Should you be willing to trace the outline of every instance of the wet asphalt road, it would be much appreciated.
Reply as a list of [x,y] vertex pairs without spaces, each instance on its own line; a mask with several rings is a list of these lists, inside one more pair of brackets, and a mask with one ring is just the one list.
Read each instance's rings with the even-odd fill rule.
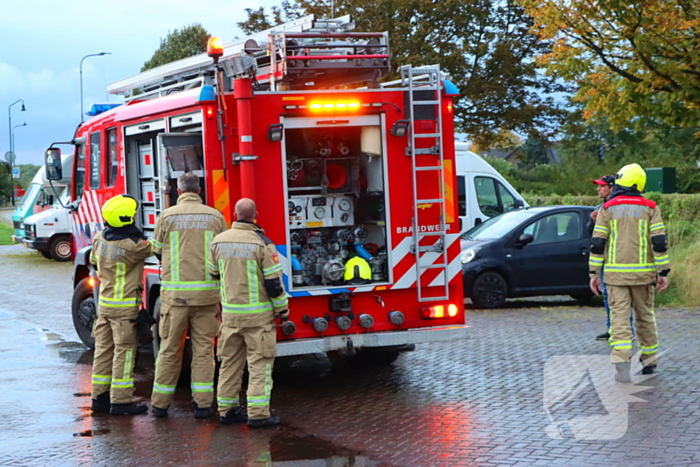
[[[252,431],[244,426],[220,426],[217,419],[195,420],[190,410],[188,390],[179,388],[169,418],[92,416],[88,409],[92,353],[80,344],[70,319],[71,265],[52,262],[19,246],[0,247],[0,465],[216,465],[285,467],[535,465],[600,466],[700,465],[700,405],[698,343],[700,320],[697,310],[657,310],[663,348],[670,349],[662,362],[662,371],[634,396],[647,402],[631,402],[615,412],[603,403],[605,395],[590,385],[572,395],[566,403],[545,409],[547,361],[554,356],[587,355],[604,369],[608,346],[592,338],[603,330],[604,316],[599,308],[577,308],[573,302],[515,302],[507,309],[488,312],[470,310],[471,337],[465,341],[417,346],[416,351],[403,354],[394,365],[333,370],[323,356],[276,362],[272,408],[284,421],[279,429]],[[565,420],[598,415],[597,427],[610,427],[611,417],[627,417],[624,430],[611,440],[587,439]],[[137,364],[136,398],[147,402],[153,378],[153,357],[143,352]],[[559,440],[553,438],[548,426],[563,422]]]

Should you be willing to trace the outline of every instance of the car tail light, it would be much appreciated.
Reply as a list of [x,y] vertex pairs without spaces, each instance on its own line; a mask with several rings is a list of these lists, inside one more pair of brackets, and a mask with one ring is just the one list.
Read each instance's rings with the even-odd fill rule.
[[422,308],[422,314],[423,318],[430,319],[451,318],[455,317],[458,313],[458,307],[454,304],[442,304]]

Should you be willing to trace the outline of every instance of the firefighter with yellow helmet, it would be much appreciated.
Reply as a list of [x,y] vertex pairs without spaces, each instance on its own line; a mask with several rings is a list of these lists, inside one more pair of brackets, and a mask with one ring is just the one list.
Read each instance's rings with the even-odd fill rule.
[[109,412],[113,415],[130,415],[147,413],[147,405],[138,405],[133,402],[134,381],[133,371],[138,343],[136,325],[140,302],[140,290],[145,259],[151,255],[151,247],[144,234],[133,224],[139,203],[130,195],[118,195],[107,201],[102,208],[102,215],[106,225],[105,229],[94,236],[89,262],[96,266],[100,287],[97,318],[93,327],[95,346],[92,374],[92,412]]
[[667,289],[670,268],[664,224],[658,207],[655,202],[642,197],[646,182],[646,173],[637,163],[623,166],[617,175],[615,186],[608,200],[601,208],[594,227],[589,264],[592,292],[600,294],[600,274],[603,267],[605,283],[608,289],[612,320],[609,341],[612,348],[611,362],[616,365],[616,379],[621,382],[631,382],[632,335],[628,316],[631,305],[634,309],[636,326],[644,374],[652,374],[657,366],[658,337],[654,309],[654,285],[661,293]]

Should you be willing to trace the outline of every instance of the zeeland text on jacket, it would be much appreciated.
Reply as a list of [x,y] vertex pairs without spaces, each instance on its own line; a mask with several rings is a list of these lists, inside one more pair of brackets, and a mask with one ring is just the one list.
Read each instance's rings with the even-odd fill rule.
[[181,214],[179,215],[172,215],[167,217],[167,219],[170,224],[174,224],[174,229],[178,230],[189,229],[208,229],[210,223],[212,223],[216,220],[215,216],[207,214]]

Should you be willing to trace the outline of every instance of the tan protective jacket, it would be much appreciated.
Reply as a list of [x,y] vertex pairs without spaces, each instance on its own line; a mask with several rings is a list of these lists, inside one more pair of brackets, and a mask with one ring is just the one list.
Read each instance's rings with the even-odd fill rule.
[[94,238],[89,262],[97,266],[97,274],[100,281],[99,312],[106,315],[114,315],[126,313],[132,314],[137,311],[141,301],[140,290],[143,279],[144,260],[151,255],[151,245],[148,241],[141,239],[137,242],[129,238],[120,240],[107,241],[103,236],[103,232],[99,232]]
[[288,309],[288,298],[282,282],[282,269],[275,246],[270,239],[264,236],[262,229],[252,222],[236,221],[230,230],[216,236],[211,246],[211,261],[209,265],[210,273],[221,276],[221,289],[223,324],[230,327],[254,327],[267,325],[274,321],[275,316]]
[[154,254],[162,255],[161,286],[160,299],[165,303],[178,306],[197,306],[214,304],[220,301],[219,282],[210,275],[207,269],[211,242],[216,235],[226,230],[226,223],[222,214],[214,208],[204,205],[199,195],[194,193],[184,193],[178,198],[177,205],[163,211],[156,222],[155,233],[152,241]]
[[589,263],[590,277],[598,277],[603,266],[605,284],[624,286],[652,284],[656,282],[657,274],[666,275],[671,268],[666,245],[665,228],[659,209],[654,202],[642,197],[620,195],[606,202],[598,214],[593,233],[591,252]]

